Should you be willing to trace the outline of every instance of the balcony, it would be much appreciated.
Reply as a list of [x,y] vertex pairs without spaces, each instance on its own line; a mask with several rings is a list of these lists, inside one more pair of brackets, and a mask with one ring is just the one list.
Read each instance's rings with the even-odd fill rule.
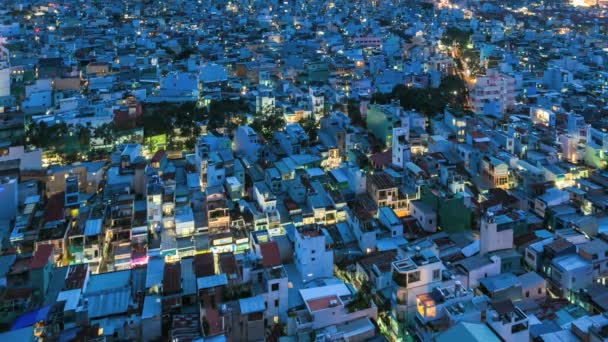
[[298,330],[303,330],[312,327],[313,319],[313,318],[308,312],[304,311],[294,312],[294,318],[296,323],[297,329]]
[[272,279],[278,279],[287,278],[287,274],[283,266],[281,265],[282,266],[278,266],[271,268],[267,268],[265,273],[267,278],[267,279],[271,280]]

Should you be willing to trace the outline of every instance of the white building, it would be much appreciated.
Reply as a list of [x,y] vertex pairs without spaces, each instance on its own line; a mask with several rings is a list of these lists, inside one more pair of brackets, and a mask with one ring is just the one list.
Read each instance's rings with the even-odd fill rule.
[[560,190],[557,188],[549,188],[543,195],[539,196],[535,199],[534,206],[534,212],[543,219],[545,216],[546,210],[551,207],[568,202],[570,197],[567,191]]
[[508,75],[503,74],[495,70],[490,69],[485,76],[477,77],[475,87],[471,92],[470,96],[473,107],[475,113],[480,114],[499,115],[503,114],[515,104],[515,79]]
[[593,282],[593,265],[587,260],[576,254],[569,254],[553,259],[551,266],[550,276],[553,281],[559,288],[564,296],[569,298],[570,292],[574,293],[581,289],[585,288]]
[[199,97],[199,85],[197,75],[193,73],[183,72],[171,72],[160,79],[160,89],[150,97],[147,99],[154,101],[153,98],[157,98],[157,101],[179,102],[184,101],[197,101]]
[[423,230],[430,232],[435,232],[437,229],[437,214],[435,210],[428,204],[422,201],[411,201],[410,204],[410,208],[411,214],[417,221]]
[[509,301],[504,302],[500,302],[492,303],[490,308],[487,311],[486,324],[505,342],[530,341],[528,317],[523,311],[516,307]]
[[327,238],[324,231],[317,226],[303,226],[295,230],[295,262],[297,270],[299,271],[304,282],[308,282],[315,279],[333,277],[333,250],[327,245]]
[[195,147],[195,166],[198,172],[202,190],[205,191],[207,187],[216,186],[221,186],[225,181],[227,175],[226,168],[229,165],[236,167],[237,164],[233,158],[232,147],[232,141],[227,137],[214,135],[210,133],[200,137]]
[[0,220],[6,220],[8,221],[13,219],[17,213],[18,203],[18,183],[16,178],[4,178],[0,180],[0,203],[3,203],[0,207]]
[[382,207],[378,209],[377,218],[381,225],[391,232],[392,237],[403,237],[403,225],[401,221],[390,207]]
[[260,246],[262,258],[262,264],[264,267],[264,283],[265,291],[264,295],[267,306],[265,314],[269,322],[287,322],[288,300],[288,291],[289,285],[287,272],[281,263],[280,254],[277,243],[274,241],[262,243]]
[[324,94],[323,92],[316,88],[311,87],[309,90],[309,98],[312,110],[312,114],[317,122],[319,121],[324,114],[325,103]]
[[556,116],[554,112],[550,110],[544,108],[538,107],[530,107],[530,119],[534,125],[540,125],[548,127],[554,127],[556,122]]
[[0,98],[10,96],[11,79],[11,75],[9,57],[10,55],[8,49],[1,45],[0,46]]
[[254,198],[261,209],[264,213],[275,211],[276,209],[277,198],[270,190],[265,182],[261,181],[255,183],[253,189],[254,194]]
[[148,225],[152,228],[156,228],[153,226],[159,225],[162,221],[162,202],[163,188],[159,176],[154,176],[148,183],[146,190],[146,201],[147,217]]
[[393,279],[397,285],[393,293],[391,314],[399,323],[404,323],[413,318],[417,303],[416,302],[417,296],[424,293],[429,293],[433,287],[439,286],[442,282],[442,272],[445,268],[441,261],[431,249],[420,250],[420,247],[416,247],[414,253],[403,257],[399,260],[392,263]]
[[487,212],[481,217],[480,238],[480,255],[484,255],[490,252],[513,248],[513,240],[514,232],[512,226],[513,221],[508,215],[499,215],[495,216],[493,212]]
[[261,141],[258,134],[249,126],[238,126],[234,133],[234,145],[235,153],[242,156],[246,158],[252,162],[256,162],[258,159],[258,152],[262,146]]
[[[294,324],[288,324],[294,328],[288,329],[288,333],[294,335],[299,331],[312,330],[317,330],[317,336],[321,336],[321,340],[340,340],[357,341],[366,339],[374,336],[373,325],[368,319],[377,319],[377,307],[371,302],[369,308],[362,308],[351,311],[347,306],[354,298],[354,293],[343,283],[333,284],[298,290],[306,308],[295,313]],[[349,323],[359,329],[349,329]],[[329,327],[335,327],[332,329],[326,329]]]
[[489,277],[497,275],[501,273],[501,260],[496,254],[489,257],[484,255],[476,255],[456,262],[454,270],[457,272],[456,276],[466,288],[476,288],[479,284],[479,280]]
[[[409,141],[409,127],[397,127],[393,129],[392,144],[392,163],[400,167],[400,168],[404,168],[406,162],[409,162],[411,159],[411,147]],[[409,126],[409,119],[407,122]]]
[[267,93],[265,94],[261,94],[256,96],[256,113],[259,114],[269,115],[274,113],[275,111],[275,97]]
[[194,232],[195,228],[193,212],[191,207],[187,205],[183,205],[175,207],[175,231],[177,236],[191,236]]

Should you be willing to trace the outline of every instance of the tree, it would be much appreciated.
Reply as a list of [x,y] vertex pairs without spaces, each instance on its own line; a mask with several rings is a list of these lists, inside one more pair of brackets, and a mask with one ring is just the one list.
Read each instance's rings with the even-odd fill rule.
[[429,116],[435,115],[437,113],[442,112],[445,107],[445,100],[441,97],[441,93],[438,89],[428,88],[421,88],[407,87],[404,85],[397,85],[393,90],[390,96],[390,98],[398,99],[401,106],[405,109],[412,109]]
[[464,81],[460,77],[454,76],[447,76],[442,82],[439,88],[441,97],[444,99],[445,104],[455,109],[462,110],[467,102],[468,89]]
[[78,126],[77,131],[78,141],[81,148],[86,146],[87,147],[87,149],[90,144],[91,134],[90,128],[86,126]]
[[316,141],[317,137],[317,125],[314,118],[312,117],[307,117],[309,118],[304,118],[300,120],[299,124],[301,125],[308,136],[310,142]]
[[72,152],[63,156],[63,162],[66,164],[71,164],[77,161],[78,161],[78,153],[76,152]]
[[400,105],[407,110],[415,110],[425,115],[430,116],[443,112],[447,105],[455,109],[462,110],[467,102],[468,90],[464,81],[459,76],[447,76],[438,88],[421,88],[409,87],[403,84],[400,84],[394,87],[390,94],[377,93],[372,96],[372,103],[383,104],[389,103],[393,100],[399,100]]
[[441,37],[441,41],[444,45],[451,46],[449,45],[465,46],[469,43],[471,35],[471,31],[462,30],[456,27],[448,27],[444,33],[442,39]]
[[356,100],[349,100],[347,104],[348,114],[348,115],[351,120],[352,124],[357,125],[362,127],[366,127],[366,123],[361,114],[360,107],[360,103],[355,101]]
[[363,281],[359,289],[356,293],[352,301],[347,304],[347,311],[352,312],[364,309],[369,308],[371,303],[371,288],[368,281]]
[[283,116],[274,112],[273,112],[268,115],[257,115],[254,120],[251,126],[254,130],[260,134],[267,140],[268,140],[272,137],[274,132],[284,127],[285,122]]
[[32,122],[29,127],[26,133],[27,141],[31,144],[37,147],[42,146],[49,146],[51,139],[51,131],[48,126],[46,122],[42,121],[40,122]]
[[246,102],[241,97],[237,100],[223,99],[223,100],[211,102],[209,107],[208,120],[208,127],[212,129],[224,126],[230,121],[230,119],[236,116],[239,116],[247,112],[249,108]]
[[96,138],[101,139],[104,145],[109,145],[113,143],[115,136],[114,131],[114,127],[113,123],[107,123],[102,125],[95,128],[93,134]]

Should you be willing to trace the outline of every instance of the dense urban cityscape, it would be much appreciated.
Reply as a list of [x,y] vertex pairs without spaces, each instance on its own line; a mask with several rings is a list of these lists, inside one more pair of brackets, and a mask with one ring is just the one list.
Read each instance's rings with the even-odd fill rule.
[[596,342],[608,340],[608,0],[0,0],[0,341],[299,341]]

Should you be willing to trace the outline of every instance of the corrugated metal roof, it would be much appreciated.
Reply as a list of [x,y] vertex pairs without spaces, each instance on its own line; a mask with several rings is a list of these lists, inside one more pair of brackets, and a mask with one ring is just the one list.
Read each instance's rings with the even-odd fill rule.
[[185,258],[181,260],[181,274],[182,280],[181,284],[183,293],[183,295],[189,295],[196,294],[197,286],[197,282],[196,277],[194,273],[193,264],[194,258]]
[[145,319],[151,318],[157,315],[160,315],[162,310],[161,300],[160,296],[146,296],[144,300],[143,310],[140,318]]
[[152,287],[156,285],[160,285],[162,282],[164,271],[164,258],[150,258],[147,265],[147,270],[145,287],[148,288]]
[[227,285],[228,281],[227,280],[226,274],[220,274],[216,275],[203,277],[197,279],[197,287],[199,290],[202,289],[212,288],[213,287]]
[[89,318],[92,319],[118,314],[125,313],[132,302],[131,299],[131,292],[129,288],[124,288],[111,291],[106,291],[96,294],[86,296],[87,305]]
[[99,235],[101,233],[102,227],[102,219],[100,218],[98,219],[90,219],[86,221],[85,226],[84,235],[87,236]]
[[262,295],[258,295],[258,296],[240,299],[239,302],[241,314],[246,314],[258,312],[265,311],[266,307],[264,298]]
[[97,274],[91,276],[85,291],[86,294],[93,294],[99,292],[125,288],[129,287],[129,284],[131,272],[129,269],[124,271],[112,272]]

